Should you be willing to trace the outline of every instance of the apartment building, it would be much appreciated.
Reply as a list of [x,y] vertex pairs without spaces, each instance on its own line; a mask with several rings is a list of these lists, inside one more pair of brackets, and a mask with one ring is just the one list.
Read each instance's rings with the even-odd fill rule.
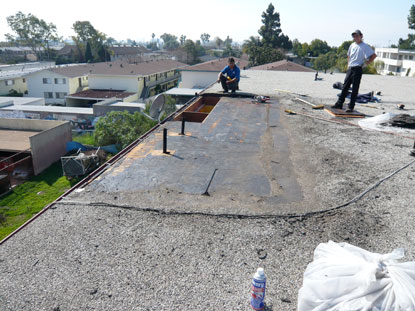
[[85,64],[81,65],[68,65],[51,68],[30,74],[26,76],[27,81],[28,97],[39,97],[44,98],[47,105],[60,105],[65,106],[66,102],[65,97],[70,94],[82,91],[88,87],[88,75],[92,68],[92,64]]
[[386,75],[391,74],[399,76],[415,76],[415,51],[401,50],[397,48],[376,48],[377,57],[376,61],[382,61],[383,65],[380,71],[381,75]]

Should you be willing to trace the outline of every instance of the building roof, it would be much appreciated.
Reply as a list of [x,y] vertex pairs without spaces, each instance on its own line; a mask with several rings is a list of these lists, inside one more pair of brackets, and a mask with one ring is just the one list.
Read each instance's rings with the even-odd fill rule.
[[76,93],[68,95],[67,98],[92,99],[100,99],[117,98],[122,99],[130,96],[135,94],[137,93],[127,92],[123,90],[105,90],[90,89]]
[[134,63],[130,63],[123,61],[119,61],[109,62],[90,64],[91,67],[89,67],[91,75],[116,75],[139,76],[145,76],[168,71],[181,68],[188,66],[186,64],[169,59],[160,60],[148,61]]
[[315,72],[315,70],[311,68],[303,66],[299,64],[286,60],[282,60],[280,61],[279,61],[262,65],[251,67],[250,70],[263,70],[284,71],[289,71],[308,72]]
[[109,49],[114,52],[115,55],[136,55],[146,53],[150,53],[150,50],[149,50],[142,46],[111,46]]
[[177,87],[170,89],[163,93],[168,95],[183,96],[195,96],[195,93],[199,93],[204,90],[203,89],[195,88],[181,88]]
[[66,44],[64,47],[57,51],[57,54],[60,55],[69,55],[74,52],[75,52],[77,48],[76,45],[72,45]]
[[[9,103],[9,106],[14,105],[30,105],[34,104],[39,105],[44,105],[44,98],[34,97],[10,97],[6,96],[6,97],[1,96],[0,99],[0,107],[3,107]],[[40,101],[43,104],[39,104]]]
[[[415,245],[408,235],[413,229],[414,207],[414,164],[401,171],[388,181],[383,178],[412,161],[408,153],[413,144],[413,139],[370,131],[335,120],[323,110],[316,110],[295,100],[296,94],[278,93],[276,88],[309,95],[306,99],[313,103],[332,104],[338,92],[330,85],[345,78],[344,74],[322,74],[323,80],[315,82],[313,72],[243,71],[240,86],[242,91],[252,90],[259,95],[272,94],[271,102],[264,104],[253,103],[251,98],[222,97],[203,123],[186,122],[186,135],[179,135],[181,123],[168,121],[119,155],[119,161],[109,163],[91,180],[87,180],[0,246],[0,291],[6,299],[0,300],[0,305],[6,310],[56,309],[60,310],[89,308],[115,310],[140,308],[163,310],[188,309],[197,310],[235,310],[247,308],[246,288],[258,265],[265,265],[268,279],[278,282],[279,286],[270,286],[266,302],[276,310],[294,310],[306,267],[313,259],[315,246],[334,238],[381,253],[389,253],[394,247],[390,244],[404,245],[408,255],[407,262],[414,259]],[[415,108],[413,78],[366,75],[362,77],[362,91],[381,90],[385,104],[375,104],[387,111],[397,111],[394,102],[405,100],[411,110]],[[365,196],[349,205],[343,205],[380,179],[385,181]],[[383,110],[357,104],[357,108],[369,114],[382,114]],[[168,128],[168,155],[162,153],[163,128]],[[284,109],[295,110],[297,115],[285,114]],[[216,92],[218,84],[208,92]]]
[[35,62],[33,63],[25,63],[9,65],[1,65],[0,68],[0,80],[19,78],[21,78],[32,73],[46,69],[50,68],[55,65],[54,62]]
[[8,106],[1,108],[0,107],[0,111],[18,111],[38,113],[42,112],[53,113],[79,114],[92,115],[93,115],[93,108],[73,107],[52,106],[50,105],[46,106],[42,105],[18,105],[14,105]]
[[30,137],[39,134],[40,131],[25,131],[21,130],[3,129],[0,128],[0,151],[15,152],[21,152],[30,149]]
[[82,65],[76,64],[70,64],[66,65],[63,65],[50,68],[48,70],[66,77],[70,77],[71,78],[84,76],[89,74],[94,67],[93,64],[80,64]]
[[[220,59],[213,60],[187,67],[184,69],[180,69],[183,71],[200,71],[217,72],[221,71],[228,63],[228,58],[218,58]],[[248,66],[248,60],[238,58],[234,58],[237,66],[241,69],[243,69]]]

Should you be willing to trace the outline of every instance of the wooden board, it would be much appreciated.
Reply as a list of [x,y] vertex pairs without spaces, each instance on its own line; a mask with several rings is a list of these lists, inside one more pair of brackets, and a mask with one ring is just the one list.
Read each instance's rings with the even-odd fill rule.
[[358,110],[353,110],[353,112],[346,112],[346,111],[342,109],[338,109],[326,106],[325,109],[325,111],[332,115],[336,117],[353,118],[364,118],[365,116],[366,115],[362,113],[357,111]]

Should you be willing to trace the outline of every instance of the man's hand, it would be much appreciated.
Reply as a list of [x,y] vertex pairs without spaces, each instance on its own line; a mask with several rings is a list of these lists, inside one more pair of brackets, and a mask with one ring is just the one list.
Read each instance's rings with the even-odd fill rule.
[[373,54],[372,55],[366,62],[365,61],[366,66],[373,62],[377,56],[375,53]]

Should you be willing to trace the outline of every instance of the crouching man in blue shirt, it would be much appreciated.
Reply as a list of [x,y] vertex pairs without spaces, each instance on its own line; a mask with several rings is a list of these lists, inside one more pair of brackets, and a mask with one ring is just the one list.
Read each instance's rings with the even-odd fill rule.
[[354,42],[350,46],[347,54],[348,56],[348,68],[343,86],[342,91],[336,103],[332,108],[341,109],[343,108],[343,104],[348,93],[349,88],[352,84],[352,90],[350,102],[346,111],[347,112],[352,112],[354,108],[359,89],[361,79],[362,75],[362,69],[363,65],[369,65],[377,56],[374,52],[371,47],[362,41],[363,35],[360,30],[357,30],[352,33],[352,35]]
[[230,89],[233,94],[238,88],[239,90],[238,85],[240,78],[240,71],[239,67],[235,64],[235,62],[234,58],[229,58],[228,61],[228,66],[227,66],[219,73],[217,82],[222,84],[223,89],[226,94]]

